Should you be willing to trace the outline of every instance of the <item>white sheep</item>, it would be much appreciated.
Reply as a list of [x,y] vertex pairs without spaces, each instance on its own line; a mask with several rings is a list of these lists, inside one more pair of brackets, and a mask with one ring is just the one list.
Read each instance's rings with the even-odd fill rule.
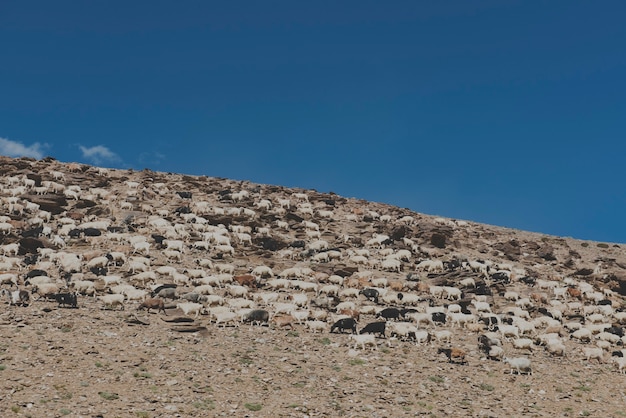
[[19,250],[20,245],[17,243],[10,243],[12,244],[8,244],[0,246],[0,249],[3,255],[8,256],[17,255]]
[[573,332],[570,336],[570,338],[573,338],[579,340],[580,342],[587,341],[585,342],[590,342],[593,336],[591,330],[587,328],[580,328]]
[[402,322],[387,322],[386,329],[389,330],[389,335],[394,336],[401,340],[407,340],[411,338],[418,331],[418,327],[412,323]]
[[533,342],[534,341],[529,338],[517,338],[512,341],[512,343],[513,347],[517,349],[526,349],[532,352],[535,347],[534,346]]
[[401,269],[401,261],[396,259],[388,258],[384,259],[381,263],[381,269],[384,270],[389,271],[393,271],[399,273],[400,273]]
[[598,347],[581,347],[583,354],[587,361],[589,361],[592,359],[597,359],[599,363],[603,363],[604,357],[604,351],[602,348]]
[[179,309],[187,316],[191,314],[195,314],[194,318],[198,318],[199,315],[204,312],[204,307],[202,304],[193,302],[180,302],[177,304],[177,308]]
[[99,299],[103,302],[104,306],[104,308],[112,308],[116,306],[120,306],[123,311],[124,307],[124,303],[125,297],[123,294],[119,294],[115,293],[117,294],[108,294],[100,296],[99,295]]
[[624,374],[626,373],[626,357],[612,357],[611,361],[616,364],[619,373]]
[[[13,285],[17,286],[17,278],[18,280],[17,274],[13,273],[0,273],[0,284],[6,284]],[[29,283],[33,284],[32,281],[32,277]],[[42,276],[45,277],[47,276]]]
[[515,371],[519,374],[525,372],[530,375],[532,375],[531,360],[526,357],[519,357],[513,358],[503,357],[502,359],[503,363],[508,363],[510,366],[510,375]]
[[256,276],[264,278],[269,277],[273,277],[274,275],[272,269],[269,267],[264,265],[260,265],[252,269],[251,273]]
[[227,323],[231,323],[235,325],[235,326],[239,326],[239,320],[240,316],[235,312],[227,311],[225,312],[216,312],[214,315],[215,319],[215,323],[218,327],[221,323],[224,328]]
[[321,320],[310,320],[305,322],[305,326],[312,332],[317,334],[317,331],[323,332],[327,330],[327,323]]
[[371,346],[373,351],[377,349],[377,345],[374,334],[362,334],[364,335],[350,334],[349,339],[354,342],[353,350],[360,346],[364,351],[366,348],[366,346]]

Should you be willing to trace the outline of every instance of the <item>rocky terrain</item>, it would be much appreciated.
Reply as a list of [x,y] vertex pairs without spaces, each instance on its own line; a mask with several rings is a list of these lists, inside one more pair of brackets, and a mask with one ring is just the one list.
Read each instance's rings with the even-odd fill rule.
[[[626,287],[626,254],[622,244],[576,240],[427,215],[383,204],[342,197],[335,194],[215,178],[148,171],[119,170],[46,160],[0,158],[1,212],[0,265],[3,293],[0,309],[0,394],[0,416],[68,417],[388,417],[421,416],[485,417],[626,416],[626,376],[618,372],[613,354],[623,348],[622,340],[605,345],[602,359],[586,359],[581,349],[596,346],[601,339],[597,330],[588,342],[571,338],[573,322],[585,327],[602,322],[620,329]],[[525,336],[534,340],[533,351],[513,347],[513,338],[500,338],[506,356],[531,358],[533,373],[515,373],[500,359],[490,359],[477,342],[487,330],[450,323],[418,324],[432,336],[440,330],[452,330],[452,341],[420,343],[386,332],[386,338],[376,337],[376,347],[356,348],[348,332],[329,332],[337,314],[335,303],[351,302],[359,313],[357,329],[380,320],[375,313],[389,307],[422,311],[427,307],[462,305],[477,317],[483,316],[469,301],[483,298],[500,318],[512,317],[510,308],[522,306],[536,328]],[[201,279],[213,280],[209,295],[240,316],[247,305],[274,313],[279,303],[290,303],[290,295],[307,294],[308,305],[299,307],[292,315],[308,311],[308,317],[284,327],[274,319],[260,325],[236,321],[216,325],[217,305],[205,300],[200,315],[186,315],[178,306],[181,296],[204,283]],[[114,277],[151,297],[154,290],[175,288],[175,299],[164,299],[165,311],[138,309],[143,299],[126,296],[122,306],[105,306],[102,296],[115,293]],[[41,294],[32,277],[44,275],[60,287],[54,294],[77,291],[77,283],[88,281],[94,286],[78,295],[76,309]],[[565,347],[564,356],[552,354],[536,338],[547,331],[558,333]],[[255,272],[242,297],[235,296],[234,278]],[[465,361],[451,362],[437,349],[454,347],[466,352]],[[461,299],[442,297],[430,291],[438,286],[461,289]],[[27,290],[28,302],[9,303],[15,289]],[[305,323],[320,318],[327,325],[322,332],[312,332]],[[381,290],[376,302],[358,292],[369,287]],[[62,262],[59,254],[80,255],[78,265]],[[90,261],[109,254],[104,268],[92,267]],[[563,317],[542,323],[555,308]],[[273,288],[276,279],[286,279],[289,288]],[[427,267],[424,261],[441,261],[443,269]],[[154,275],[145,279],[138,276],[142,269]],[[470,261],[490,270],[470,269]],[[274,292],[279,300],[265,302]],[[133,272],[134,262],[145,266]],[[148,242],[147,249],[132,243]],[[409,305],[412,295],[421,301]],[[596,323],[590,315],[603,315]]]

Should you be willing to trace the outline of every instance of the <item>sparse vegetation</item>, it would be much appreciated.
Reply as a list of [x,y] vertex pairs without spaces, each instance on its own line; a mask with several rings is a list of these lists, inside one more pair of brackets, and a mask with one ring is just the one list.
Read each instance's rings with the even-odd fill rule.
[[100,392],[98,392],[99,396],[104,399],[107,400],[114,400],[119,399],[119,395],[117,393],[113,393],[104,391]]
[[214,401],[208,399],[204,399],[202,400],[196,401],[192,403],[192,406],[197,409],[204,410],[210,410],[215,409],[215,405]]
[[258,403],[245,403],[244,406],[247,409],[251,411],[259,411],[262,409],[262,405]]
[[479,386],[481,390],[489,391],[493,391],[494,390],[494,386],[489,384],[483,383],[482,382]]

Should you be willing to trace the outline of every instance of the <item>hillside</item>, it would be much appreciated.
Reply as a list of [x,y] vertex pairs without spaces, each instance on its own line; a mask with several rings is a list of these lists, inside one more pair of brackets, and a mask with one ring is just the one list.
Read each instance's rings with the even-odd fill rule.
[[[395,417],[410,416],[499,417],[522,416],[626,416],[624,375],[619,373],[611,355],[624,347],[622,341],[605,342],[600,324],[610,324],[617,333],[626,321],[621,314],[626,293],[626,254],[622,244],[584,241],[431,216],[392,206],[308,190],[207,177],[158,172],[109,169],[53,160],[0,158],[1,212],[0,239],[2,289],[29,291],[29,303],[12,305],[5,293],[0,313],[1,416],[43,417],[203,417],[207,416],[262,417]],[[347,332],[330,332],[339,302],[359,313],[357,329],[380,320],[375,314],[384,308],[413,309],[420,313],[439,306],[447,323],[415,324],[409,311],[402,321],[427,331],[432,340],[426,344],[392,335],[390,320],[384,338],[376,338],[376,348],[356,349]],[[486,357],[477,340],[484,332],[473,323],[453,325],[452,305],[459,305],[475,319],[497,315],[500,319],[513,318],[512,306],[521,309],[532,329],[522,336],[534,340],[532,351],[513,347],[513,338],[500,338],[506,357],[530,357],[533,374],[511,374],[509,365]],[[245,309],[263,309],[273,314],[281,304],[292,303],[304,294],[307,304],[296,308],[292,325],[215,323],[219,309],[245,315]],[[46,276],[63,294],[91,282],[72,309],[36,293],[33,276]],[[177,307],[181,296],[210,282],[202,312],[195,318]],[[175,299],[165,299],[165,312],[138,310],[143,296],[161,288],[175,288]],[[556,333],[565,348],[565,355],[552,354],[537,340],[539,334]],[[121,306],[105,307],[102,296],[116,293],[121,283],[133,286]],[[437,349],[456,347],[467,352],[463,365],[452,362]],[[602,360],[585,358],[581,349],[595,346],[605,344]],[[589,342],[570,338],[576,326],[593,330]],[[434,293],[438,286],[462,290],[460,299]],[[323,320],[326,329],[313,333],[304,321]],[[451,330],[451,342],[435,341],[435,332]],[[237,288],[234,281],[254,272],[253,282]],[[487,302],[492,314],[479,312],[472,300]],[[366,298],[360,291],[373,288],[380,293],[377,301]],[[104,257],[104,268],[92,267],[91,261]]]

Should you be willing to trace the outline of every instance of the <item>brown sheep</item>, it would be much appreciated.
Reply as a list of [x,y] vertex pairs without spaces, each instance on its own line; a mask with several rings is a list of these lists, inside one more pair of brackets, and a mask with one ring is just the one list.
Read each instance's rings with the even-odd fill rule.
[[568,287],[567,292],[570,297],[575,298],[579,300],[582,300],[582,292],[578,289],[570,287]]
[[137,309],[140,310],[146,308],[148,313],[150,313],[150,309],[157,309],[157,314],[159,311],[163,311],[163,312],[166,316],[167,314],[165,310],[165,305],[163,300],[159,298],[149,298],[142,302]]
[[447,356],[450,363],[457,363],[462,364],[467,363],[466,358],[465,360],[466,354],[464,350],[454,347],[450,348],[439,348],[437,352],[439,354],[443,353]]
[[276,315],[272,320],[272,321],[275,325],[278,328],[282,328],[288,326],[293,330],[294,328],[293,323],[297,322],[296,321],[296,320],[293,316],[289,315]]
[[233,280],[237,283],[242,286],[247,286],[251,288],[256,288],[257,286],[257,281],[256,277],[250,274],[246,274],[242,275],[234,275]]
[[354,320],[358,321],[360,317],[360,313],[358,310],[354,309],[341,309],[338,313],[342,315],[346,315],[350,317],[356,319]]

